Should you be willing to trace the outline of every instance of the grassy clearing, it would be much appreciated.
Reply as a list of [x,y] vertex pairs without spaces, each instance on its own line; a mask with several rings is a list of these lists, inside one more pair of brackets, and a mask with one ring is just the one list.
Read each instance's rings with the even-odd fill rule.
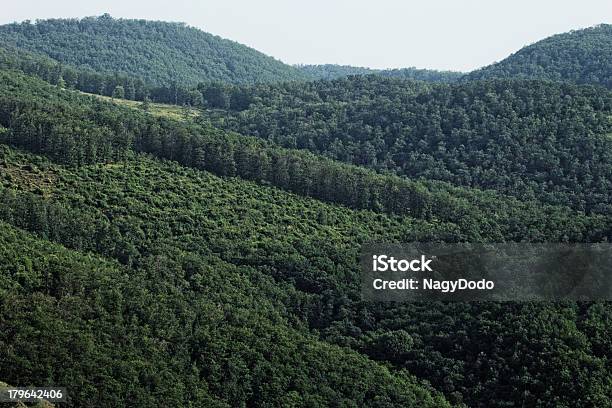
[[[156,103],[151,102],[149,105],[149,112],[153,115],[178,120],[182,120],[197,117],[198,115],[198,110],[190,107],[184,107],[175,105]],[[118,99],[100,95],[84,93],[87,95],[93,96],[115,104],[137,109],[142,109],[143,102],[122,99]]]

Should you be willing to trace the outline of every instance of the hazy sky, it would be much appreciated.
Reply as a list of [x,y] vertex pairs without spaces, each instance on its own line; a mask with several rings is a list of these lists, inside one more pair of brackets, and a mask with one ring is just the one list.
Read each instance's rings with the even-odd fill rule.
[[114,17],[137,18],[184,22],[212,33],[248,45],[288,63],[332,63],[380,68],[415,67],[466,71],[500,60],[522,47],[552,34],[612,21],[612,0],[423,0],[419,1],[389,0],[148,0],[129,1],[125,0],[27,0],[11,1],[3,0],[0,23],[55,17],[81,17],[109,13]]

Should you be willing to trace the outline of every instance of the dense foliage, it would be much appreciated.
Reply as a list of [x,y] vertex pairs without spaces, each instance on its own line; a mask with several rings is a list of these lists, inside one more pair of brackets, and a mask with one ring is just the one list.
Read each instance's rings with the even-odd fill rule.
[[341,78],[353,75],[374,75],[432,82],[454,82],[459,80],[464,75],[458,72],[411,68],[393,69],[383,69],[385,70],[350,66],[330,64],[324,64],[320,65],[302,65],[297,67],[310,77],[317,80],[329,80]]
[[301,79],[306,78],[299,70],[243,45],[201,31],[183,24],[140,20],[114,19],[107,15],[95,18],[39,20],[35,23],[25,22],[0,26],[0,43],[43,54],[57,61],[74,67],[92,69],[100,73],[121,74],[141,78],[150,85],[166,85],[178,84],[189,86],[204,81],[224,81],[238,83],[250,83]]
[[568,81],[583,84],[597,84],[612,89],[612,24],[602,24],[597,26],[581,30],[555,35],[525,47],[502,61],[472,72],[466,75],[465,80],[493,78],[520,78],[541,79],[557,81]]
[[[169,229],[160,231],[163,222],[145,225],[135,212],[121,215],[110,201],[110,207],[47,202],[32,194],[0,189],[1,217],[36,234],[37,239],[0,222],[0,361],[0,375],[15,384],[69,384],[70,406],[205,406],[226,407],[249,406],[342,406],[348,404],[379,406],[448,406],[441,397],[419,384],[405,372],[393,372],[348,349],[330,345],[317,339],[290,315],[283,303],[294,302],[295,292],[289,285],[276,285],[271,277],[252,267],[224,262],[206,246],[195,252],[192,247],[197,241],[168,236],[183,222],[166,224]],[[137,188],[141,180],[123,178],[120,171],[112,182]],[[14,181],[23,182],[7,163],[2,161]],[[59,184],[71,182],[64,171],[55,181]],[[50,245],[50,239],[82,252],[69,251],[58,245]],[[165,213],[175,203],[164,200],[161,209]],[[77,199],[79,195],[61,193],[68,200]],[[83,251],[92,251],[109,257],[104,259]],[[79,187],[77,194],[91,194]]]
[[[343,209],[238,179],[226,179],[137,156],[124,163],[66,167],[4,149],[2,159],[4,189],[0,195],[0,219],[81,252],[93,252],[115,261],[124,273],[103,282],[126,286],[112,292],[117,300],[105,307],[108,296],[84,285],[101,278],[73,278],[66,272],[51,273],[51,281],[37,265],[54,265],[32,250],[32,266],[13,276],[20,285],[30,285],[21,293],[39,296],[50,295],[64,301],[85,302],[77,311],[110,307],[115,328],[89,328],[86,334],[96,340],[102,332],[114,333],[129,321],[134,340],[116,344],[109,360],[91,356],[104,372],[125,361],[124,353],[131,353],[130,361],[150,368],[151,378],[120,377],[137,389],[138,401],[147,401],[148,392],[157,391],[167,401],[181,403],[181,384],[191,385],[190,373],[206,382],[211,395],[235,406],[244,401],[255,403],[279,401],[282,390],[291,390],[296,406],[347,402],[381,397],[400,384],[426,401],[429,397],[398,374],[366,377],[370,369],[350,358],[346,349],[330,349],[329,354],[293,334],[309,329],[326,341],[392,364],[396,369],[403,368],[432,383],[454,401],[496,407],[523,400],[527,406],[543,406],[554,399],[560,406],[600,406],[612,391],[606,354],[610,346],[610,311],[608,305],[420,304],[400,305],[370,304],[360,301],[357,263],[359,244],[370,240],[401,241],[435,239],[462,232],[452,225]],[[32,358],[48,349],[59,350],[45,361],[71,357],[70,351],[46,331],[34,350],[25,346],[30,338],[19,336]],[[12,356],[8,378],[39,379],[63,375],[52,370],[38,371]],[[70,374],[89,382],[90,378],[85,360],[72,357]],[[49,315],[52,325],[67,324],[51,310],[43,309],[23,330]],[[406,393],[386,403],[422,406]],[[7,265],[21,265],[24,251],[16,249]],[[72,269],[82,274],[92,269],[79,257]],[[331,376],[336,381],[360,379],[354,386],[320,382]],[[333,357],[333,350],[355,368],[353,375]],[[89,388],[78,388],[80,399],[92,398]],[[309,372],[304,383],[294,381],[302,370]],[[295,353],[295,349],[314,352],[311,357]],[[31,316],[31,309],[23,305],[24,316]],[[149,348],[160,344],[151,358]],[[160,364],[171,365],[159,373]],[[147,344],[137,342],[146,334]],[[79,314],[68,321],[79,322]]]
[[227,84],[221,85],[217,83],[200,83],[196,86],[189,86],[173,83],[169,86],[152,86],[147,84],[140,78],[117,73],[111,74],[98,72],[84,68],[75,68],[58,62],[50,58],[9,46],[0,47],[0,68],[7,70],[16,70],[28,75],[37,77],[48,83],[70,90],[77,90],[87,93],[123,99],[138,101],[151,101],[169,103],[182,106],[187,105],[202,108],[208,103],[204,96],[211,100],[211,104],[218,103],[217,89],[221,86],[225,89],[229,88]]
[[[141,79],[119,74],[101,74],[89,69],[78,69],[60,63],[50,58],[12,47],[0,47],[0,68],[16,70],[39,78],[53,85],[68,89],[75,89],[84,92],[106,96],[112,96],[116,88],[123,88],[123,97],[132,100],[143,100],[156,90],[164,87],[152,87],[145,84]],[[188,89],[184,87],[179,91],[175,86],[175,93],[180,93],[181,99]],[[171,102],[177,101],[174,97]],[[180,102],[186,103],[182,98]]]
[[535,81],[497,80],[445,85],[431,85],[369,76],[327,81],[260,86],[241,88],[250,102],[243,110],[239,104],[203,113],[217,126],[260,137],[286,147],[304,149],[342,161],[411,177],[443,180],[459,185],[492,189],[524,199],[536,198],[548,203],[567,205],[585,212],[612,213],[612,93],[604,89]]
[[[230,85],[228,81],[222,82],[211,81],[199,82],[195,87],[174,82],[166,86],[151,86],[138,77],[117,73],[101,73],[85,68],[76,68],[56,61],[47,57],[4,44],[0,49],[0,68],[17,70],[29,75],[35,76],[51,84],[88,93],[106,96],[116,96],[116,91],[121,91],[120,99],[143,101],[147,99],[157,102],[179,105],[186,105],[198,108],[215,107],[231,107],[235,109],[243,109],[251,103],[251,96],[242,88]],[[332,79],[355,75],[375,75],[433,82],[455,82],[462,75],[457,73],[414,69],[379,70],[333,65],[299,66],[310,79]]]
[[[473,83],[435,84],[369,75],[313,83],[245,86],[216,83],[151,85],[132,76],[72,67],[18,48],[0,47],[0,380],[13,384],[64,384],[70,387],[70,406],[448,407],[608,407],[612,398],[612,303],[370,303],[360,298],[359,247],[366,242],[465,241],[587,242],[612,240],[611,97],[604,88],[519,80],[477,81]],[[70,27],[80,39],[80,28],[132,24],[136,29],[192,32],[183,26],[102,18],[7,26],[16,32],[48,27],[50,38]],[[206,109],[193,121],[189,108],[181,121],[153,115],[147,97]],[[140,109],[127,108],[141,103],[114,104],[73,90],[144,101]]]
[[0,140],[50,157],[59,162],[76,165],[126,160],[134,151],[150,153],[158,157],[177,161],[186,166],[207,170],[222,176],[236,176],[270,184],[292,192],[355,208],[411,216],[428,220],[440,220],[460,225],[473,232],[470,236],[446,236],[447,240],[481,240],[483,230],[493,239],[543,241],[547,240],[596,241],[606,239],[611,232],[602,224],[603,218],[577,216],[567,208],[541,205],[474,189],[457,188],[445,183],[418,182],[388,174],[380,174],[359,167],[346,165],[300,151],[280,148],[252,139],[219,131],[209,127],[158,118],[136,110],[123,109],[95,98],[78,95],[14,73],[0,73],[3,95],[0,99],[0,125],[7,128]]

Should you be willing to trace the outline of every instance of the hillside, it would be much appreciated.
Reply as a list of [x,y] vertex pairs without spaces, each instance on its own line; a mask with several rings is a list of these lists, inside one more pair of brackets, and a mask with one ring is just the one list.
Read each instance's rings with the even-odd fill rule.
[[[598,304],[579,311],[563,305],[468,304],[402,305],[370,304],[360,301],[357,258],[360,243],[373,239],[396,241],[437,239],[472,232],[452,225],[345,209],[235,178],[226,178],[137,155],[125,162],[63,167],[40,157],[2,147],[0,157],[4,177],[0,191],[0,220],[11,223],[0,228],[0,259],[4,305],[0,342],[24,350],[27,359],[0,352],[7,364],[0,367],[1,375],[22,382],[52,380],[82,384],[71,388],[75,405],[120,406],[126,394],[134,406],[148,406],[154,397],[158,404],[182,406],[193,400],[208,406],[273,403],[328,406],[337,400],[387,406],[445,406],[443,400],[398,369],[402,368],[433,384],[455,402],[503,407],[530,391],[529,403],[550,393],[565,402],[575,401],[577,395],[599,402],[610,389],[605,380],[604,351],[609,345],[609,310]],[[563,234],[578,228],[593,229],[580,215],[572,214],[557,222]],[[563,377],[564,367],[589,371],[589,380]],[[485,376],[481,361],[488,361],[498,376]],[[536,364],[538,347],[545,347],[549,358]],[[92,393],[108,384],[118,384],[111,393]],[[37,329],[36,347],[28,347],[29,333]],[[511,354],[524,363],[509,366],[504,363]],[[392,363],[393,370],[384,369],[371,360]],[[70,370],[53,370],[60,361]],[[84,324],[95,313],[95,324]],[[487,236],[487,226],[478,232]],[[557,233],[544,239],[559,239]]]
[[[123,166],[93,166],[71,169],[52,165],[45,160],[0,148],[0,161],[5,177],[0,188],[0,220],[0,235],[0,316],[1,374],[17,384],[42,383],[69,384],[70,406],[203,406],[226,407],[273,404],[278,406],[331,405],[337,400],[355,401],[363,405],[448,407],[441,396],[405,373],[393,372],[350,349],[323,342],[307,330],[295,314],[296,302],[313,302],[290,285],[276,281],[262,269],[238,259],[231,260],[232,233],[221,224],[247,210],[247,219],[262,226],[280,207],[294,216],[301,210],[317,212],[319,205],[235,182],[226,182],[206,174],[185,173],[180,168],[139,158]],[[239,207],[229,204],[254,193],[259,195]],[[354,216],[345,210],[337,214],[350,223]],[[225,245],[224,260],[214,253]],[[192,207],[194,195],[205,204]],[[235,252],[245,254],[244,248],[235,247]],[[328,375],[313,381],[322,371]],[[219,227],[216,232],[201,226]]]
[[[160,158],[173,160],[189,167],[210,171],[221,176],[235,176],[275,186],[284,190],[357,209],[365,209],[388,214],[406,215],[426,220],[439,220],[463,226],[471,235],[447,236],[448,240],[483,240],[480,228],[486,229],[489,239],[542,241],[547,239],[600,240],[611,231],[585,225],[585,219],[575,217],[564,207],[543,206],[535,200],[519,200],[489,191],[460,188],[442,182],[413,180],[345,164],[299,150],[282,148],[260,140],[217,130],[206,123],[180,122],[144,112],[140,109],[125,108],[104,102],[98,97],[90,97],[51,86],[39,80],[14,73],[0,71],[0,125],[6,128],[0,135],[0,141],[44,155],[58,162],[78,166],[93,163],[124,160],[135,152],[148,153]],[[565,228],[575,223],[576,228],[569,234],[564,232]],[[541,221],[538,229],[530,227],[536,219]],[[565,219],[565,227],[560,229],[559,218]],[[492,211],[496,215],[493,220],[485,216]]]
[[612,89],[612,24],[602,24],[597,26],[581,30],[555,35],[525,47],[502,61],[472,72],[466,75],[465,79],[469,80],[493,78],[520,78],[541,79],[557,81],[566,81],[583,84],[597,84]]
[[183,24],[140,20],[114,19],[107,15],[79,19],[55,19],[11,24],[0,26],[0,45],[11,46],[45,55],[59,62],[78,68],[88,68],[100,73],[118,73],[140,78],[150,85],[169,85],[176,83],[186,86],[193,86],[199,82],[218,81],[234,83],[252,83],[304,79],[304,75],[296,69],[246,46],[204,32]]
[[[51,368],[73,348],[83,350],[106,380],[128,384],[139,405],[148,405],[151,392],[167,404],[186,405],[186,398],[206,404],[287,404],[286,397],[300,405],[325,404],[340,399],[372,405],[375,397],[388,394],[387,406],[440,406],[444,402],[400,369],[428,381],[451,402],[501,407],[524,397],[525,388],[530,390],[529,402],[552,394],[568,404],[582,394],[598,402],[609,389],[602,354],[608,344],[608,309],[597,305],[578,310],[562,305],[438,304],[434,306],[369,304],[360,300],[357,260],[360,245],[365,242],[447,241],[500,242],[507,240],[540,242],[612,240],[611,219],[598,215],[587,216],[569,209],[436,182],[419,182],[335,162],[305,152],[284,149],[255,139],[227,133],[188,121],[177,121],[62,89],[12,71],[0,72],[0,141],[43,155],[24,154],[5,147],[2,151],[1,220],[34,235],[30,237],[6,227],[7,268],[2,282],[6,321],[2,333],[22,333],[14,339],[0,337],[0,341],[23,349],[31,326],[47,322],[49,329],[28,356],[38,362],[44,349],[58,350],[44,361]],[[25,382],[48,380],[30,366],[6,355],[10,362],[0,376]],[[80,359],[67,360],[72,369],[61,373],[49,368],[52,378],[92,378]],[[521,361],[533,361],[541,344],[551,357],[536,365],[505,365],[510,352]],[[589,371],[589,381],[571,382],[561,374],[566,367]],[[124,345],[99,334],[124,332],[128,320],[130,339]],[[63,299],[74,302],[74,315],[58,314],[55,304]],[[130,377],[132,366],[119,365],[128,358],[137,367],[150,373],[145,379]],[[98,326],[83,328],[87,311],[96,310]],[[482,376],[482,358],[495,367],[497,377]],[[76,391],[81,402],[92,398],[87,383]],[[56,331],[71,331],[74,344],[65,344]],[[198,394],[187,397],[175,390],[194,386]],[[61,256],[49,245],[49,240],[71,251]],[[333,374],[313,381],[315,371]],[[390,364],[390,373],[371,360]],[[571,328],[559,339],[558,327]],[[491,329],[490,320],[506,320]],[[114,402],[102,399],[98,405],[112,406]],[[55,257],[33,248],[55,251]],[[529,333],[513,340],[515,331]],[[495,342],[501,337],[515,346]],[[305,384],[300,373],[310,373]],[[358,385],[345,379],[360,378]],[[133,299],[122,306],[120,299]]]
[[411,68],[393,69],[375,69],[342,65],[328,64],[321,65],[303,65],[296,67],[314,80],[331,80],[345,77],[353,75],[373,75],[431,82],[454,82],[459,80],[463,75],[463,73],[458,72]]
[[[204,83],[189,87],[147,85],[129,72],[122,75],[63,65],[36,51],[0,45],[0,380],[13,384],[69,384],[69,407],[165,406],[244,407],[561,407],[609,407],[612,390],[612,302],[437,302],[415,303],[370,302],[362,299],[359,260],[361,245],[371,242],[612,242],[612,93],[605,88],[537,80],[503,79],[450,83],[405,80],[369,74],[324,81],[299,81],[271,84]],[[182,25],[101,19],[55,20],[40,25],[131,24],[191,31]],[[172,101],[174,106],[149,102],[147,92],[157,100]]]
[[[240,110],[246,109],[257,95],[239,85],[262,83],[276,83],[293,80],[299,84],[292,90],[300,93],[299,87],[312,87],[300,83],[312,81],[327,81],[354,76],[368,76],[434,83],[472,82],[484,79],[530,79],[610,86],[610,25],[602,25],[589,29],[557,35],[525,48],[501,62],[467,74],[457,72],[410,68],[382,70],[330,64],[289,66],[236,43],[218,38],[182,24],[129,20],[116,20],[106,15],[101,17],[78,20],[46,20],[35,24],[25,23],[0,26],[0,67],[16,69],[30,75],[34,75],[52,84],[89,93],[111,96],[117,91],[121,98],[142,101],[147,98],[155,102],[204,108],[229,107]],[[200,46],[202,41],[208,41],[205,47]]]
[[604,89],[530,80],[502,80],[478,81],[453,84],[424,84],[371,76],[326,81],[240,88],[254,104],[204,111],[203,115],[219,127],[262,138],[282,146],[307,150],[341,161],[410,177],[445,181],[458,185],[494,190],[523,199],[537,199],[545,203],[567,205],[584,212],[612,213],[612,93]]

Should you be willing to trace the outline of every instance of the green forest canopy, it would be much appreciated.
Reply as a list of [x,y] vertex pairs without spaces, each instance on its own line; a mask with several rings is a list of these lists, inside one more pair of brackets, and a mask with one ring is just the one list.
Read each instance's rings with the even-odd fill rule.
[[576,30],[552,36],[525,47],[498,63],[490,65],[465,75],[464,80],[472,80],[492,78],[523,78],[573,82],[581,84],[597,84],[612,89],[612,24],[601,24],[596,26],[580,30]]
[[[357,265],[359,243],[374,239],[389,241],[434,240],[453,234],[470,234],[457,226],[336,207],[235,178],[225,178],[140,156],[123,163],[64,167],[42,158],[4,149],[1,157],[5,176],[0,194],[0,218],[43,239],[55,241],[79,253],[53,257],[32,249],[24,234],[7,238],[3,292],[10,330],[1,331],[20,335],[0,339],[28,352],[28,360],[5,355],[2,375],[20,382],[71,379],[85,381],[84,387],[75,387],[75,403],[95,401],[104,407],[122,402],[125,394],[144,407],[152,396],[182,406],[187,400],[224,402],[230,405],[269,403],[329,406],[334,400],[386,406],[426,406],[430,394],[397,369],[405,368],[422,379],[427,379],[452,401],[501,407],[524,397],[529,404],[553,399],[570,404],[584,399],[603,402],[610,391],[604,357],[609,345],[611,312],[606,305],[507,304],[370,304],[360,301]],[[93,392],[88,363],[96,364],[96,388],[117,381],[121,387],[107,393]],[[70,370],[54,371],[57,361],[72,355],[66,349],[75,348],[91,358],[69,360]],[[392,365],[392,375],[352,353],[356,352]],[[29,348],[29,332],[45,322],[45,330],[37,336],[37,348]],[[95,269],[82,259],[85,252],[109,259],[109,264],[92,259]],[[85,329],[80,322],[96,311],[96,325]],[[72,344],[65,344],[61,332],[71,331]],[[32,311],[31,302],[47,304]],[[39,246],[49,252],[49,244],[41,241]],[[192,396],[180,392],[192,386]],[[506,365],[510,357],[521,363]],[[23,361],[38,361],[37,365],[25,365]],[[564,369],[576,374],[565,378]],[[562,228],[575,228],[561,221]],[[439,398],[432,406],[443,406]]]
[[282,146],[307,150],[341,161],[411,177],[446,181],[458,185],[491,189],[523,199],[537,199],[547,203],[567,205],[579,210],[605,214],[612,210],[612,92],[603,88],[533,80],[494,80],[447,84],[428,84],[371,76],[316,82],[218,88],[227,94],[228,105],[219,104],[220,98],[208,99],[209,107],[203,113],[214,125],[246,135],[254,135]]
[[327,80],[356,75],[373,75],[431,82],[450,82],[497,78],[525,78],[601,85],[608,88],[612,87],[610,68],[612,61],[612,26],[608,24],[551,36],[526,47],[499,62],[465,74],[457,72],[410,68],[384,70],[331,64],[290,66],[248,47],[183,24],[141,20],[115,19],[106,14],[99,17],[89,17],[81,19],[57,19],[28,21],[0,26],[0,47],[13,47],[47,56],[70,68],[92,70],[100,74],[128,76],[143,81],[149,86],[172,86],[193,87],[201,82],[219,82],[239,84],[266,83],[288,81]]
[[[184,89],[201,93],[197,107],[205,110],[199,119],[169,120],[69,91],[103,83],[105,94],[127,97],[150,88],[138,78],[59,66],[55,61],[11,47],[0,50],[0,251],[0,362],[0,379],[10,383],[70,383],[73,406],[163,405],[246,406],[485,406],[588,407],[609,405],[612,389],[610,360],[612,313],[611,303],[484,303],[374,304],[360,300],[357,262],[359,246],[367,241],[584,242],[612,240],[609,176],[610,93],[606,89],[530,80],[503,80],[438,85],[387,78],[358,77],[327,82],[242,87],[208,83]],[[178,100],[178,88],[169,86],[163,92]],[[410,160],[418,160],[424,168],[409,171]]]
[[305,75],[296,69],[244,45],[209,34],[181,23],[122,19],[114,19],[106,14],[99,17],[89,17],[81,19],[62,19],[38,20],[35,24],[28,21],[0,26],[0,43],[45,55],[72,67],[93,69],[99,73],[122,74],[141,78],[150,85],[170,85],[174,83],[189,86],[204,81],[223,81],[235,83],[249,83],[305,79]]

